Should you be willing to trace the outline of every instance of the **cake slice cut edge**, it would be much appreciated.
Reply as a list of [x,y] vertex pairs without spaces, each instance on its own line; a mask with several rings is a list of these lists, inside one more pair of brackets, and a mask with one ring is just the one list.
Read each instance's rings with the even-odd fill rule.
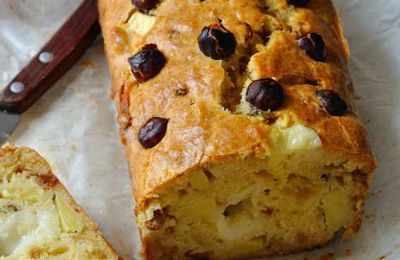
[[145,259],[164,259],[166,255],[171,259],[247,259],[251,257],[263,257],[290,253],[325,245],[338,233],[343,232],[342,238],[346,239],[354,236],[360,227],[372,166],[371,162],[349,157],[335,151],[328,151],[317,147],[309,149],[297,149],[280,153],[276,152],[263,159],[253,158],[234,159],[200,167],[172,181],[153,193],[146,201],[137,207],[136,214],[142,237]]
[[18,148],[11,145],[5,145],[0,150],[0,259],[97,259],[122,259],[103,237],[97,225],[75,201],[54,174],[46,161],[32,149],[24,147]]

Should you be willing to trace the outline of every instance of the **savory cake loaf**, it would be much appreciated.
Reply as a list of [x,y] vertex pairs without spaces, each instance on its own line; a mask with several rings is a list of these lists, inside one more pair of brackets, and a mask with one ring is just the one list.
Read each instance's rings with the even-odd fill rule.
[[161,0],[99,0],[100,17],[112,79],[112,93],[118,105],[121,138],[126,147],[137,205],[135,211],[143,245],[143,254],[146,259],[227,259],[284,254],[325,244],[340,230],[345,238],[355,235],[359,229],[369,182],[375,163],[368,142],[365,128],[358,118],[354,100],[354,93],[347,67],[349,52],[336,11],[330,0]]
[[97,226],[87,215],[84,210],[79,207],[53,173],[46,161],[30,148],[16,148],[9,145],[0,149],[0,259],[5,260],[52,259],[108,260],[115,259],[121,259],[102,236]]

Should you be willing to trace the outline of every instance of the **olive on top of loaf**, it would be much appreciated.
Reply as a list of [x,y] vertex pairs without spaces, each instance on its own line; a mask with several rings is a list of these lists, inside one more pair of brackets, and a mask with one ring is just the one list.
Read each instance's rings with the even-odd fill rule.
[[355,234],[359,228],[370,175],[374,167],[374,161],[369,149],[365,130],[356,115],[352,87],[347,68],[348,49],[334,8],[330,0],[203,0],[121,1],[99,0],[100,18],[104,33],[107,54],[113,78],[113,93],[118,103],[121,137],[126,147],[136,202],[135,214],[141,234],[144,255],[149,259],[232,259],[247,259],[292,252],[325,244],[340,230],[344,230],[344,238]]
[[[237,48],[237,41],[234,34],[223,25],[223,20],[218,18],[216,23],[204,26],[197,38],[198,49],[204,55],[214,60],[223,60],[227,63],[235,59],[235,52]],[[243,98],[253,109],[261,111],[270,112],[279,110],[284,102],[284,88],[276,79],[267,76],[266,78],[252,79],[248,85]],[[159,50],[156,43],[147,43],[140,50],[128,59],[133,75],[139,83],[145,83],[160,74],[167,63],[167,59],[162,51]],[[161,142],[166,133],[169,119],[161,119],[156,115],[142,126],[138,135],[139,141],[145,149],[151,148]],[[316,32],[312,32],[297,38],[297,46],[308,56],[312,59],[318,62],[324,62],[327,57],[326,46],[322,36]],[[324,109],[332,116],[342,116],[349,112],[346,102],[335,90],[323,89],[315,90],[315,95]],[[132,2],[141,12],[146,13],[156,8],[160,1],[148,1],[132,0]],[[297,7],[305,7],[309,4],[309,0],[286,0],[287,4]],[[253,30],[249,24],[245,23],[249,31],[248,38],[253,37]],[[184,93],[187,94],[187,88]]]

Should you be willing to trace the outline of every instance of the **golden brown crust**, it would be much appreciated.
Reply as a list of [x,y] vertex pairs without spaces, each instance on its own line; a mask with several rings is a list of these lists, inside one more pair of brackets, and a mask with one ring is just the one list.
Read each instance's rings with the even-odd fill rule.
[[[263,121],[247,115],[226,111],[221,107],[222,83],[226,74],[222,62],[213,60],[205,56],[199,51],[196,39],[203,26],[214,23],[218,17],[227,29],[235,34],[239,48],[247,48],[248,24],[254,33],[264,36],[273,31],[269,41],[264,49],[253,54],[249,66],[251,80],[269,76],[282,81],[293,76],[317,82],[318,86],[302,83],[288,84],[284,88],[286,99],[282,108],[277,112],[278,116],[288,118],[288,124],[300,123],[315,130],[322,140],[323,149],[334,150],[363,163],[370,173],[376,165],[371,154],[364,126],[357,117],[352,88],[346,64],[349,53],[335,9],[330,0],[313,0],[307,8],[293,8],[283,0],[265,1],[187,1],[165,0],[150,14],[156,18],[155,26],[144,36],[122,29],[128,18],[136,11],[129,0],[117,1],[99,0],[100,17],[112,79],[113,95],[119,105],[119,119],[121,127],[121,137],[126,146],[134,187],[135,196],[139,205],[164,185],[197,167],[232,158],[244,158],[250,156],[267,156],[273,148],[268,138],[271,127]],[[167,58],[167,64],[158,76],[140,85],[132,78],[127,58],[139,50],[145,43],[155,43]],[[138,129],[153,115],[170,118],[167,134],[159,145],[149,150],[142,149],[137,138]],[[319,104],[314,94],[316,89],[334,89],[344,97],[352,110],[351,114],[341,117],[330,116]],[[296,38],[312,32],[321,34],[326,44],[328,57],[326,62],[315,62],[297,47]],[[183,86],[188,89],[188,94],[182,97],[174,95],[174,90]],[[267,3],[271,7],[266,10],[261,3]]]
[[[199,50],[196,39],[202,28],[221,19],[224,26],[235,35],[238,46],[237,57],[239,52],[245,52],[252,56],[245,61],[249,79],[254,80],[268,77],[273,78],[284,86],[285,102],[277,112],[272,113],[272,118],[281,118],[286,126],[300,124],[312,129],[318,134],[322,142],[322,149],[341,153],[346,158],[362,165],[368,179],[375,165],[368,142],[365,128],[358,118],[354,100],[354,91],[348,74],[347,63],[349,52],[336,11],[330,0],[312,0],[308,8],[295,8],[286,4],[285,0],[257,1],[234,0],[230,1],[187,1],[165,0],[150,14],[157,20],[150,31],[143,36],[125,29],[128,18],[136,11],[129,0],[117,2],[109,0],[99,0],[100,19],[106,46],[106,51],[112,76],[113,96],[118,103],[121,138],[126,148],[137,203],[136,214],[146,208],[149,199],[173,183],[178,178],[190,173],[198,167],[205,167],[226,161],[251,157],[265,158],[275,151],[270,135],[275,126],[264,119],[232,110],[232,101],[225,98],[227,77],[236,90],[227,93],[240,93],[242,86],[235,85],[233,71],[240,69],[235,61],[215,61],[203,55]],[[167,64],[160,74],[141,85],[132,77],[127,59],[148,43],[155,43],[167,58]],[[136,139],[139,128],[153,116],[170,118],[167,133],[162,142],[152,149],[144,150]],[[323,109],[315,95],[316,89],[333,89],[346,100],[351,112],[343,117],[333,117]],[[327,60],[323,62],[314,61],[297,46],[296,39],[314,31],[322,36],[327,47]],[[350,236],[358,231],[364,205],[357,205],[359,214],[352,228],[346,231],[345,236]],[[247,38],[252,34],[261,39],[269,36],[268,42],[262,48]],[[366,194],[369,181],[360,183],[361,194]],[[187,95],[179,96],[174,93],[181,88],[187,89]],[[145,251],[151,250],[146,237],[142,236]],[[271,250],[272,254],[279,254],[279,249]],[[354,198],[362,203],[366,198]],[[144,252],[148,257],[151,252]]]

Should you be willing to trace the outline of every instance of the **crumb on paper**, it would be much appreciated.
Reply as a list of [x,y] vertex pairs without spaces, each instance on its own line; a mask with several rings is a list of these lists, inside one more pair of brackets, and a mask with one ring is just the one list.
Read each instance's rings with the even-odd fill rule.
[[326,253],[328,254],[321,255],[319,259],[322,260],[333,260],[334,258],[334,254],[332,253]]
[[95,66],[95,64],[90,60],[86,60],[82,61],[80,65],[85,68],[94,68]]
[[346,249],[343,253],[344,256],[348,257],[352,255],[352,251],[350,249]]
[[75,144],[71,144],[71,149],[73,152],[77,152],[78,150],[78,146]]
[[388,253],[379,257],[378,259],[380,260],[384,260],[387,256],[391,255],[391,252]]
[[370,213],[372,214],[366,214],[365,217],[366,219],[371,220],[375,218],[376,216],[376,214],[374,213]]
[[382,193],[382,190],[377,190],[379,191],[371,192],[369,195],[369,197],[373,197],[377,196]]

